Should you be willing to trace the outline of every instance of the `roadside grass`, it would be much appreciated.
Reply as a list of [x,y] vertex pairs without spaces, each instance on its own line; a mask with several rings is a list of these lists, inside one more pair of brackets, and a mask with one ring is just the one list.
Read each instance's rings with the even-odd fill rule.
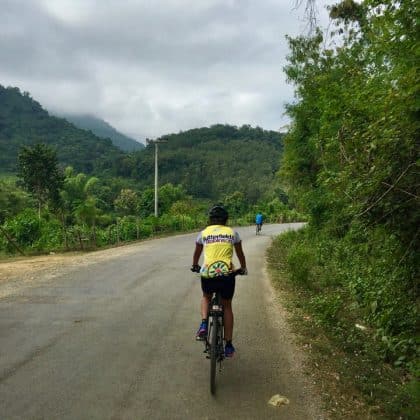
[[48,255],[80,255],[97,252],[104,250],[121,247],[152,240],[186,234],[197,231],[197,228],[188,229],[177,231],[163,231],[154,233],[149,236],[137,239],[121,240],[117,243],[112,243],[96,246],[87,245],[82,249],[78,249],[77,247],[66,249],[62,247],[52,250],[48,250],[25,249],[25,255],[21,255],[17,253],[9,253],[0,249],[0,261],[9,262],[25,260],[29,258]]
[[[317,264],[303,245],[299,249],[299,232],[278,236],[267,252],[268,267],[274,286],[289,314],[289,321],[298,338],[301,348],[308,356],[305,370],[319,389],[328,412],[332,419],[418,419],[419,386],[407,370],[385,362],[380,346],[374,336],[374,332],[364,325],[359,325],[357,309],[350,298],[337,284],[324,285],[320,282]],[[308,264],[302,264],[303,259],[313,265],[313,269],[307,271]],[[294,255],[289,254],[294,243]]]

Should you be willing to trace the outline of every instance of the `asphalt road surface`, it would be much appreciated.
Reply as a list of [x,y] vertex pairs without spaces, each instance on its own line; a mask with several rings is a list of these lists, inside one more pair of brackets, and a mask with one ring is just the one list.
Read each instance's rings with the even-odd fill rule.
[[[224,361],[221,373],[217,373],[217,389],[215,397],[209,393],[209,362],[203,353],[203,345],[193,339],[200,320],[199,307],[201,291],[198,277],[189,271],[196,233],[153,240],[90,254],[86,263],[79,266],[61,267],[56,276],[45,276],[38,272],[31,283],[14,284],[14,292],[0,296],[0,419],[307,419],[322,419],[317,400],[300,371],[299,353],[290,338],[281,309],[276,302],[264,269],[264,254],[272,236],[297,225],[264,225],[261,236],[255,236],[255,228],[239,228],[248,264],[249,276],[238,277],[233,307],[235,315],[234,343],[237,349],[235,359]],[[276,408],[267,404],[273,394],[285,395],[291,403]]]

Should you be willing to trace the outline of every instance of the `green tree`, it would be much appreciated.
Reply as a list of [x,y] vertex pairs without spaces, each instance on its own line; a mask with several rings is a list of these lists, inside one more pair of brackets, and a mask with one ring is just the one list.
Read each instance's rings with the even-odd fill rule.
[[173,203],[182,200],[187,199],[188,197],[182,185],[175,185],[168,183],[159,188],[159,207],[161,212],[167,213],[171,207]]
[[[344,349],[351,341],[364,354],[374,353],[399,366],[410,368],[415,376],[416,350],[415,338],[418,334],[418,259],[420,214],[418,208],[420,193],[418,179],[419,158],[418,143],[420,128],[419,110],[420,14],[419,2],[414,0],[342,0],[330,9],[334,32],[325,36],[319,30],[310,37],[289,38],[290,52],[285,70],[289,81],[295,85],[296,101],[287,108],[292,121],[291,130],[286,136],[281,168],[281,178],[292,202],[309,214],[309,228],[298,233],[286,248],[290,279],[303,278],[310,281],[300,285],[310,290],[313,315],[325,325],[327,333],[335,336]],[[351,337],[351,319],[361,319],[373,331],[371,340],[366,336],[362,343]],[[407,393],[407,400],[398,404],[398,412],[393,412],[390,418],[411,418],[403,410],[410,398]],[[387,400],[371,387],[368,399]],[[395,397],[395,389],[390,389],[390,399]]]
[[21,148],[18,158],[18,176],[21,178],[23,186],[35,197],[38,203],[38,211],[39,219],[41,216],[41,209],[49,199],[52,203],[57,203],[59,199],[59,191],[63,184],[64,178],[62,173],[59,168],[56,153],[53,148],[41,143],[31,147],[25,146]]
[[62,200],[64,201],[66,210],[68,211],[69,215],[73,214],[80,205],[90,197],[95,196],[98,187],[99,181],[98,177],[89,176],[83,173],[76,173],[72,167],[67,167],[65,171],[65,178],[61,194]]
[[225,196],[223,202],[229,212],[229,216],[231,219],[239,216],[245,213],[247,209],[247,205],[244,194],[240,191],[236,191],[231,194]]
[[[159,188],[158,195],[158,202],[159,214],[167,213],[170,209],[173,203],[184,200],[189,198],[184,189],[182,185],[175,185],[168,183]],[[154,213],[154,188],[148,188],[143,191],[140,201],[140,211],[142,216],[146,217]]]
[[[297,101],[287,107],[292,121],[291,130],[286,136],[281,168],[282,179],[292,201],[310,217],[308,234],[314,246],[322,238],[326,242],[321,246],[319,260],[324,263],[325,277],[329,274],[326,267],[336,265],[336,281],[342,288],[343,300],[348,299],[347,292],[357,303],[357,308],[363,308],[366,322],[370,322],[385,342],[408,340],[415,332],[418,291],[418,265],[415,261],[419,242],[419,227],[418,140],[420,131],[418,74],[420,58],[419,3],[413,0],[366,0],[359,2],[344,0],[330,9],[336,27],[330,41],[319,30],[311,37],[289,38],[290,53],[285,71],[288,78],[295,86]],[[409,358],[412,349],[408,346],[403,357]]]
[[[227,195],[237,191],[243,193],[247,202],[254,203],[260,199],[269,185],[274,183],[276,173],[279,167],[279,160],[282,150],[282,134],[248,126],[237,127],[219,124],[206,128],[195,129],[162,137],[166,142],[159,152],[159,174],[162,184],[171,183],[175,185],[182,185],[186,193],[198,198],[220,201]],[[153,184],[154,150],[153,146],[147,146],[144,151],[134,153],[135,159],[130,159],[130,173],[145,187]]]
[[140,201],[137,193],[130,189],[126,188],[121,190],[119,195],[116,200],[115,198],[114,205],[118,212],[125,216],[133,215],[137,215],[139,208]]
[[31,207],[34,205],[33,200],[28,194],[21,189],[13,185],[9,182],[1,181],[0,179],[0,224],[4,223],[6,218],[14,216],[27,207]]
[[[64,227],[68,223],[77,223],[88,226],[92,230],[93,243],[96,244],[96,226],[98,219],[102,212],[99,207],[99,200],[96,194],[99,182],[98,178],[88,176],[82,173],[75,174],[73,168],[68,167],[65,172],[66,176],[61,194],[61,198],[63,202],[64,215],[63,219]],[[69,219],[67,223],[65,219]]]

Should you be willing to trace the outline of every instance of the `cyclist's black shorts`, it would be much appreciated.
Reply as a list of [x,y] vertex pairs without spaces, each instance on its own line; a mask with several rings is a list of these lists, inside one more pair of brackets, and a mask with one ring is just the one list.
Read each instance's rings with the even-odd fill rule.
[[218,291],[220,291],[222,299],[232,299],[234,294],[235,288],[235,275],[229,275],[227,276],[211,278],[206,278],[202,277],[201,280],[202,289],[203,293],[208,294]]

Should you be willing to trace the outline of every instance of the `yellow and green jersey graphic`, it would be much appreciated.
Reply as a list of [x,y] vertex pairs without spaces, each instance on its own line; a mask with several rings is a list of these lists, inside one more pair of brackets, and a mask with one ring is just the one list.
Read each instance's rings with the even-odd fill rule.
[[204,262],[201,271],[201,275],[204,277],[215,277],[227,274],[233,270],[233,266],[232,261],[234,244],[239,243],[240,239],[239,234],[229,227],[221,225],[210,225],[200,233],[197,239],[197,243],[202,244],[204,248]]

